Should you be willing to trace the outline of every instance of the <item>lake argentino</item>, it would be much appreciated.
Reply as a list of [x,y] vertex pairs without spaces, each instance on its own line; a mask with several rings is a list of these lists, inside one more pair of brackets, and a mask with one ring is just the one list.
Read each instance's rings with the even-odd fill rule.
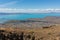
[[10,13],[12,14],[5,13],[7,14],[3,13],[4,14],[0,13],[0,23],[1,23],[7,20],[23,20],[31,18],[43,18],[49,16],[60,16],[60,13],[18,13],[14,14]]

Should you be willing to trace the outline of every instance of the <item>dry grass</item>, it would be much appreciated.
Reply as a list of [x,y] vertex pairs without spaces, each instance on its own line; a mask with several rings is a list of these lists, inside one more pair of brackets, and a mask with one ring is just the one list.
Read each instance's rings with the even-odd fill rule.
[[[2,27],[0,28],[0,30],[5,30],[6,33],[10,33],[11,32],[11,33],[15,33],[18,34],[18,35],[21,34],[22,31],[24,34],[25,35],[24,38],[25,40],[33,40],[32,38],[35,37],[35,39],[34,40],[60,40],[60,24],[57,24],[56,26],[50,27],[49,28],[44,28],[42,27],[42,28],[33,28],[33,29],[26,29],[26,28],[24,29],[23,28],[12,28],[12,27],[7,27],[7,28],[4,28]],[[31,37],[30,39],[28,39],[28,37],[27,36],[30,35]],[[4,33],[4,32],[3,32]],[[25,36],[26,36],[26,37]]]

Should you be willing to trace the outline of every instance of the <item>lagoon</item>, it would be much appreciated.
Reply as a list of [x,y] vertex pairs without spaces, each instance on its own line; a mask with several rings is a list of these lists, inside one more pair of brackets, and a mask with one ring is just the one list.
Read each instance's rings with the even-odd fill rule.
[[[11,14],[9,14],[8,13],[6,14],[4,13],[4,14],[0,14],[0,23],[4,22],[4,21],[7,21],[7,20],[25,20],[25,19],[29,19],[29,18],[44,18],[44,17],[48,17],[48,16],[60,16],[60,13],[16,13],[16,14],[13,14],[11,13]],[[8,15],[7,14],[8,14]]]

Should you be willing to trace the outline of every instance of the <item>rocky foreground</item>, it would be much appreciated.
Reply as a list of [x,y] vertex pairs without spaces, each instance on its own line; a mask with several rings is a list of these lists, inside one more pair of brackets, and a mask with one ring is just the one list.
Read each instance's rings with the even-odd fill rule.
[[59,20],[60,22],[60,17],[47,17],[43,19],[34,19],[22,20],[18,21],[16,20],[8,21],[2,24],[0,24],[0,40],[60,40],[60,24]]
[[60,24],[55,24],[57,25],[52,25],[48,27],[36,28],[27,29],[25,28],[26,29],[21,28],[17,28],[16,26],[16,28],[12,27],[6,27],[8,28],[4,27],[6,28],[2,27],[0,29],[0,40],[60,40]]

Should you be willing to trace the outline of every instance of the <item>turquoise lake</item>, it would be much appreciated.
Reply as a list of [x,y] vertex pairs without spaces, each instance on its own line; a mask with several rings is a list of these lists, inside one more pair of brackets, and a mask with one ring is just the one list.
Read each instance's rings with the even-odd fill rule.
[[43,18],[49,16],[60,16],[60,13],[23,13],[17,14],[18,13],[14,14],[7,14],[9,15],[5,14],[7,15],[3,14],[0,14],[0,23],[1,23],[8,20],[23,20],[31,18]]

